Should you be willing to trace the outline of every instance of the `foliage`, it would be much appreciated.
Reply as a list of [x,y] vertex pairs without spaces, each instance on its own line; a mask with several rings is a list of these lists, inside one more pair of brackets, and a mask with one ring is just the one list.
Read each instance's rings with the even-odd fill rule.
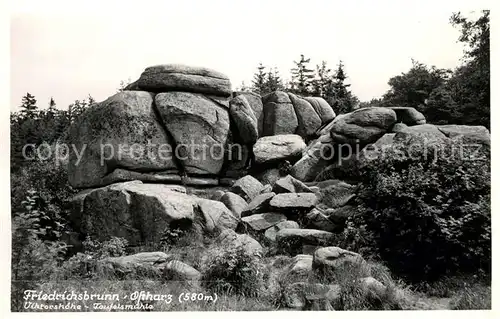
[[247,296],[248,297],[258,297],[262,291],[264,281],[263,278],[263,268],[258,257],[248,253],[242,245],[233,245],[226,248],[218,248],[207,254],[208,258],[202,266],[202,283],[204,287],[214,292]]
[[381,258],[386,261],[393,271],[413,280],[434,280],[442,275],[457,272],[490,272],[491,249],[490,190],[489,169],[489,150],[483,147],[477,155],[475,150],[464,145],[445,142],[434,144],[417,143],[413,140],[411,150],[405,142],[399,142],[362,170],[363,184],[360,196],[360,206],[364,213],[350,219],[357,227],[364,225],[362,229],[370,234],[362,244],[367,244],[372,249],[377,250]]
[[311,94],[314,77],[314,71],[307,66],[310,62],[310,58],[306,58],[302,53],[299,61],[294,61],[295,67],[291,69],[291,74],[292,80],[290,83],[290,91],[302,95],[307,96]]

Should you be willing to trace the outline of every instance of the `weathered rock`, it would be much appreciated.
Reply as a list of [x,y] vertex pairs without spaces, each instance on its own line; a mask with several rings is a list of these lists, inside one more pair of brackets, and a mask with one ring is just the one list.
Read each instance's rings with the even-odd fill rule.
[[197,270],[191,266],[180,261],[176,260],[171,260],[162,265],[164,277],[166,280],[183,281],[197,282],[201,277],[201,273]]
[[336,247],[330,246],[332,247],[324,247],[316,250],[313,255],[313,270],[317,273],[328,277],[334,280],[343,276],[347,273],[354,274],[360,278],[370,276],[370,267],[363,258],[359,254]]
[[339,285],[326,285],[318,283],[297,282],[287,286],[284,295],[284,300],[287,307],[299,310],[333,310],[331,303],[335,303],[340,297],[341,289]]
[[273,190],[276,194],[285,193],[313,193],[313,191],[306,185],[300,181],[296,179],[290,175],[287,175],[287,176],[278,180],[274,185]]
[[333,140],[330,134],[326,134],[311,143],[305,150],[302,158],[297,161],[293,166],[291,170],[291,175],[302,181],[312,181],[328,164],[335,154],[334,151]]
[[396,114],[392,109],[377,107],[369,107],[356,110],[341,117],[337,117],[335,120],[330,133],[334,141],[338,143],[351,144],[356,144],[359,139],[359,144],[367,144],[375,142],[379,138],[396,122]]
[[306,219],[305,226],[311,229],[317,229],[326,231],[330,232],[334,232],[338,230],[338,226],[331,221],[328,216],[320,209],[314,208],[306,215]]
[[305,97],[304,99],[310,103],[320,118],[323,124],[327,123],[334,119],[336,115],[335,114],[335,113],[331,107],[323,98],[319,97]]
[[491,144],[491,140],[490,133],[486,127],[482,126],[453,125],[440,125],[436,127],[444,134],[448,137],[454,139],[459,138],[463,138],[465,142],[470,143],[475,143],[489,146]]
[[226,192],[220,199],[219,201],[226,205],[226,207],[230,209],[234,216],[239,219],[241,217],[241,213],[248,205],[248,203],[240,196],[231,192]]
[[229,78],[225,75],[219,72],[207,68],[193,67],[177,64],[169,64],[165,65],[157,65],[146,68],[137,82],[138,87],[144,90],[154,92],[180,91],[209,94],[226,97],[230,96],[232,91]]
[[99,184],[103,186],[121,182],[133,181],[138,180],[147,183],[182,183],[182,178],[177,170],[158,171],[150,172],[139,172],[131,170],[119,168],[116,168],[111,172],[101,179],[100,178]]
[[163,252],[144,252],[131,255],[118,257],[108,257],[103,259],[103,263],[109,265],[114,272],[121,273],[128,273],[136,270],[148,268],[156,270],[160,269],[162,264],[166,262],[171,256]]
[[407,125],[417,125],[426,124],[426,120],[424,115],[412,107],[391,107],[389,108],[395,111],[397,118],[397,122],[399,122],[403,123]]
[[274,192],[270,192],[268,193],[263,193],[256,196],[248,205],[242,212],[241,215],[243,217],[250,216],[255,214],[264,213],[269,209],[269,203],[271,200],[276,194]]
[[314,134],[321,125],[322,123],[321,119],[311,104],[306,100],[295,95],[291,93],[288,93],[290,99],[294,108],[297,117],[298,125],[297,129],[295,133],[305,138]]
[[291,263],[287,270],[288,276],[292,276],[296,278],[300,278],[307,279],[311,272],[312,272],[312,268],[313,256],[311,255],[301,254],[294,256]]
[[263,231],[283,221],[286,221],[286,217],[284,215],[275,213],[264,213],[262,214],[256,214],[242,218],[241,221],[245,229],[251,232],[258,232]]
[[288,220],[287,221],[283,221],[269,228],[265,231],[264,236],[267,242],[270,243],[274,242],[276,239],[276,234],[282,229],[298,229],[300,228],[297,222]]
[[223,246],[234,246],[239,247],[239,246],[243,247],[247,254],[251,255],[262,256],[263,252],[262,246],[254,239],[250,236],[246,234],[238,234],[232,230],[225,230],[217,237],[216,242]]
[[344,206],[356,196],[357,186],[346,183],[340,180],[328,180],[317,184],[320,189],[319,202],[325,206],[331,208],[336,208]]
[[385,295],[386,295],[387,291],[387,287],[379,281],[376,279],[372,277],[364,277],[359,280],[361,286],[365,293],[371,295],[375,299],[382,300]]
[[304,210],[310,209],[316,205],[317,199],[316,194],[312,193],[284,193],[282,194],[278,194],[272,198],[269,204],[271,208],[277,211],[300,210]]
[[272,188],[277,180],[279,180],[281,177],[280,169],[278,168],[270,168],[256,175],[256,176],[264,185],[268,184]]
[[87,191],[80,201],[83,205],[83,209],[73,211],[71,218],[75,228],[82,233],[90,236],[95,239],[102,241],[109,240],[111,236],[126,238],[132,246],[143,242],[159,243],[166,229],[190,226],[194,217],[193,200],[191,196],[172,190],[168,185],[156,184],[144,184],[138,180],[133,182],[119,183],[100,188]]
[[205,186],[215,186],[219,185],[219,179],[214,177],[203,177],[189,176],[185,176],[181,178],[184,185]]
[[304,245],[321,246],[326,246],[331,245],[335,235],[332,233],[326,231],[310,229],[288,229],[281,229],[276,235],[276,241],[279,249],[283,252],[287,252],[290,254],[296,254],[301,252]]
[[276,91],[267,95],[262,98],[264,106],[264,113],[263,136],[269,136],[285,134],[294,134],[298,126],[298,120],[292,104],[287,94],[283,92]]
[[234,92],[235,96],[244,96],[247,100],[249,104],[252,109],[256,119],[257,119],[257,123],[259,136],[263,136],[263,126],[264,120],[263,105],[262,100],[260,95],[252,92]]
[[400,131],[405,131],[408,127],[409,126],[403,123],[395,123],[393,127],[392,128],[391,132],[393,133],[402,132]]
[[162,118],[166,128],[173,137],[176,145],[176,155],[183,164],[185,171],[189,174],[207,174],[218,175],[224,162],[225,148],[228,136],[229,128],[229,116],[228,111],[212,100],[203,95],[183,92],[169,92],[157,94],[155,99],[157,108]]
[[264,185],[264,186],[260,193],[262,194],[267,193],[271,193],[272,191],[272,186],[269,184],[268,184]]
[[205,230],[209,232],[209,233],[220,232],[226,229],[235,230],[239,222],[239,221],[227,207],[223,203],[216,201],[205,199],[197,199],[197,204],[200,211],[204,220]]
[[239,95],[232,99],[231,99],[229,103],[230,107],[229,111],[235,126],[238,133],[238,137],[237,141],[247,144],[254,144],[257,140],[259,136],[257,119],[253,112],[252,108],[247,100],[244,95]]
[[347,205],[337,208],[332,208],[323,210],[321,214],[326,215],[330,223],[333,223],[334,227],[332,230],[332,232],[342,231],[344,229],[347,219],[352,216],[356,214],[357,210],[357,206]]
[[217,190],[213,192],[209,199],[216,201],[221,201],[222,196],[226,193],[222,190]]
[[143,173],[148,171],[171,170],[176,171],[177,167],[172,154],[172,142],[168,137],[154,111],[153,97],[151,93],[139,91],[124,91],[116,94],[104,101],[93,105],[69,128],[68,141],[78,153],[72,150],[69,152],[68,175],[70,184],[76,188],[86,188],[102,186],[119,181],[132,180],[135,177],[125,176],[111,178],[107,176],[113,173],[115,169],[122,168]]
[[302,151],[305,149],[306,145],[303,139],[299,135],[289,134],[284,135],[278,135],[259,138],[253,148],[256,163],[260,164],[295,158],[300,156]]
[[231,188],[232,192],[240,196],[248,202],[254,199],[260,192],[263,187],[262,183],[261,183],[251,175],[246,175],[235,182]]

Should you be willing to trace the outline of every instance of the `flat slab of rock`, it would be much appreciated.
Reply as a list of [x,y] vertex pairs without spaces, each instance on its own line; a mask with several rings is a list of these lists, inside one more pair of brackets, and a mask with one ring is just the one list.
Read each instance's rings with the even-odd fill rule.
[[176,156],[182,163],[187,174],[208,175],[215,175],[219,174],[224,162],[224,149],[227,142],[230,124],[228,110],[223,108],[217,103],[203,95],[183,92],[169,92],[157,94],[155,98],[156,106],[166,128],[175,141],[176,149]]
[[326,231],[310,229],[281,229],[276,235],[276,241],[280,250],[283,252],[286,252],[290,254],[296,254],[302,252],[303,245],[322,246],[327,246],[332,244],[332,242],[335,238],[334,234]]
[[241,216],[244,217],[256,214],[263,213],[267,212],[269,208],[269,203],[274,196],[277,195],[273,192],[269,192],[271,193],[263,193],[258,195],[250,202],[246,208],[242,211]]
[[445,135],[450,138],[456,138],[463,137],[466,143],[476,143],[486,145],[491,145],[491,140],[490,133],[486,127],[482,126],[453,125],[440,125],[436,127]]
[[243,198],[248,202],[254,199],[259,194],[263,187],[262,183],[252,176],[250,175],[246,175],[235,182],[231,188],[231,192],[235,193]]
[[283,193],[313,193],[313,191],[306,185],[292,176],[291,175],[287,175],[287,176],[276,181],[273,188],[273,192],[278,193],[276,194]]
[[167,262],[162,265],[164,278],[167,280],[184,281],[197,282],[201,277],[201,273],[197,270],[191,266],[180,261],[176,260],[172,260]]
[[140,267],[157,267],[161,264],[166,262],[171,256],[163,252],[143,252],[136,254],[118,257],[108,257],[103,260],[103,262],[110,265],[116,271],[125,272],[129,272]]
[[263,231],[283,221],[286,221],[286,217],[284,215],[275,213],[265,213],[261,214],[256,214],[242,218],[241,221],[244,227],[252,231]]
[[282,135],[268,136],[259,138],[253,148],[256,163],[260,164],[288,159],[300,156],[302,152],[306,147],[304,140],[299,135],[291,134],[286,134]]
[[264,236],[264,237],[268,243],[272,243],[275,242],[276,238],[276,234],[282,229],[288,229],[286,228],[295,229],[299,229],[300,227],[297,222],[288,220],[287,221],[283,221],[271,227],[265,231]]
[[138,87],[146,91],[156,92],[181,91],[209,94],[227,97],[231,95],[231,84],[229,79],[226,75],[211,69],[200,67],[194,67],[177,64],[167,64],[147,67],[137,82]]
[[317,203],[317,199],[316,194],[312,193],[284,193],[282,194],[278,194],[271,199],[270,203],[270,207],[279,211],[290,209],[310,209],[314,207]]

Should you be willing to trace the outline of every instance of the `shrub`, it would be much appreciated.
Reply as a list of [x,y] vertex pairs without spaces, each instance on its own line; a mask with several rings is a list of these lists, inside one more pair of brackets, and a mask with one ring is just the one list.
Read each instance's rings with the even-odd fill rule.
[[[490,169],[489,152],[488,148],[482,148],[477,155],[476,150],[459,143],[453,144],[447,141],[431,144],[419,140],[398,141],[381,156],[371,162],[362,169],[363,183],[359,199],[360,208],[363,213],[350,218],[350,222],[362,228],[366,240],[362,242],[378,252],[392,270],[413,280],[434,280],[445,274],[457,272],[490,272],[491,252],[490,187],[489,173]],[[462,154],[457,154],[457,150],[461,150]],[[353,234],[343,233],[347,237]]]
[[241,295],[249,297],[258,297],[262,291],[264,280],[264,269],[258,257],[248,253],[242,245],[229,246],[231,247],[213,249],[207,253],[208,257],[202,265],[202,284],[209,290],[219,293],[224,293],[232,295]]

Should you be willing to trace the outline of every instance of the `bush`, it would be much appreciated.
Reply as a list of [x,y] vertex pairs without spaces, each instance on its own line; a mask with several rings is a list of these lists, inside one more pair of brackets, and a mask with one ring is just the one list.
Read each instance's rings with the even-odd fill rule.
[[264,269],[258,257],[247,252],[242,245],[237,245],[224,248],[217,248],[207,253],[208,259],[203,263],[202,270],[202,284],[208,289],[217,293],[223,293],[231,295],[240,295],[248,297],[258,297],[261,293],[263,289],[264,279]]
[[[380,157],[370,163],[362,169],[363,185],[359,195],[361,213],[349,219],[351,223],[362,229],[364,242],[357,237],[357,243],[361,243],[377,251],[393,271],[413,280],[434,280],[445,274],[459,272],[490,272],[491,254],[490,186],[489,174],[490,170],[489,150],[483,147],[477,155],[476,150],[459,143],[443,142],[431,144],[413,140],[409,141],[398,141]],[[348,227],[345,238],[352,229]],[[462,154],[456,154],[458,150],[462,150]]]

